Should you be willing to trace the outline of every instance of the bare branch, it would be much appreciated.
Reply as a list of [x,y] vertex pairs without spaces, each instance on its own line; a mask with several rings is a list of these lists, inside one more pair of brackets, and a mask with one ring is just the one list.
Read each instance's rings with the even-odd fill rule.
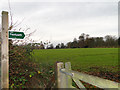
[[26,18],[22,18],[24,19],[22,20],[17,24],[16,22],[17,25],[14,24],[14,26],[13,24],[14,28],[20,25],[24,20]]
[[[14,26],[13,25],[13,22],[11,10],[10,0],[8,0],[9,9],[11,22],[10,27]],[[10,28],[10,30],[11,30],[11,29]]]

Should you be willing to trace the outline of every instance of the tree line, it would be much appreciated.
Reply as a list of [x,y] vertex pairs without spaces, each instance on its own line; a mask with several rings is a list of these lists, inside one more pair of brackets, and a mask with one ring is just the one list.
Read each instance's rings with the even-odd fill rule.
[[88,34],[83,33],[77,38],[79,39],[75,38],[74,37],[73,41],[69,42],[66,43],[68,44],[61,43],[57,44],[54,48],[54,45],[49,42],[45,43],[42,42],[42,41],[39,43],[29,43],[28,45],[33,47],[33,49],[45,49],[46,46],[46,49],[54,49],[69,48],[116,48],[120,46],[120,36],[118,39],[116,36],[108,35],[104,36],[106,37],[90,37],[90,35]]

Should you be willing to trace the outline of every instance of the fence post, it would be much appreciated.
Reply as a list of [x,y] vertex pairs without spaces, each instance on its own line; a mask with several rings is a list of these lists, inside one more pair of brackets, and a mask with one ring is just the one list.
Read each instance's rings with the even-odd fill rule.
[[61,71],[59,70],[64,68],[64,66],[63,62],[60,62],[56,63],[56,68],[57,80],[57,88],[66,88],[67,87],[66,84],[66,75],[64,73],[60,72]]
[[[1,90],[1,31],[0,33],[0,90]],[[0,27],[0,29],[1,29],[1,28]]]
[[3,11],[2,14],[2,25],[1,38],[2,42],[1,40],[1,88],[9,88],[9,61],[8,46],[8,12]]
[[[72,86],[72,80],[71,76],[67,76],[66,74],[66,80],[68,88],[71,88]],[[69,72],[71,69],[71,63],[70,62],[66,62],[65,65],[65,70]]]

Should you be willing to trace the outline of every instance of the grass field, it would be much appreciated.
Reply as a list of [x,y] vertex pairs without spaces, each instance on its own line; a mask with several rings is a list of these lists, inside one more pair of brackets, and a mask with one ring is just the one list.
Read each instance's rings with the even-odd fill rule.
[[57,61],[67,62],[71,62],[72,68],[74,70],[88,71],[92,70],[89,68],[94,67],[101,67],[101,69],[106,68],[111,71],[113,72],[116,71],[116,67],[118,64],[118,48],[78,48],[76,49],[54,49],[38,50],[34,50],[34,54],[35,62],[39,63],[40,64],[46,64],[44,63],[51,65],[55,65],[53,64]]

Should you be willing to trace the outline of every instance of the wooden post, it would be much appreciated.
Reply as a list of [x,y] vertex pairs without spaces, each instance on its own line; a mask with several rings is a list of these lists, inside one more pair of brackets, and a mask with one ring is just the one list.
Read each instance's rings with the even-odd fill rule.
[[[1,31],[0,33],[0,81],[1,79]],[[1,90],[1,80],[0,82],[0,90]],[[0,29],[1,29],[1,28],[0,27]]]
[[56,66],[57,78],[57,88],[61,89],[62,88],[67,88],[66,83],[66,75],[64,73],[60,72],[61,71],[59,70],[64,68],[64,66],[63,62],[58,62],[57,64],[56,62]]
[[[66,75],[66,82],[68,83],[66,83],[69,89],[70,88],[72,87],[72,78],[70,76]],[[66,62],[65,65],[65,70],[69,72],[71,69],[71,63],[70,62]]]
[[8,12],[3,11],[2,14],[2,25],[1,38],[2,42],[1,43],[1,88],[9,88],[9,58],[8,49],[9,51],[8,44]]

